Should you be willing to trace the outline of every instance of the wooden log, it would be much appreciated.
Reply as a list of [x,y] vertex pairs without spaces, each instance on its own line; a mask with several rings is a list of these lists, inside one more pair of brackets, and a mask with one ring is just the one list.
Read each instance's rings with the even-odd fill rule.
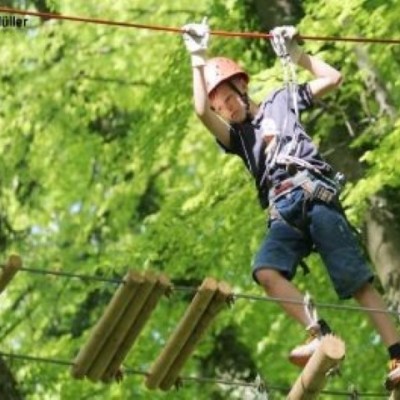
[[96,382],[102,377],[115,354],[118,348],[121,344],[130,328],[140,313],[143,306],[146,302],[152,291],[157,281],[157,277],[152,272],[146,272],[144,279],[140,284],[131,300],[125,308],[123,313],[106,339],[104,344],[87,372],[87,376],[91,381]]
[[132,347],[162,296],[168,292],[172,287],[170,280],[164,275],[160,275],[156,284],[151,294],[144,305],[137,319],[135,320],[126,336],[116,352],[113,358],[109,364],[106,371],[102,377],[102,382],[109,382],[115,378],[120,370],[120,366]]
[[204,335],[207,329],[220,311],[226,307],[228,300],[232,294],[230,286],[223,282],[218,283],[218,289],[216,294],[214,297],[189,338],[169,369],[159,386],[163,390],[169,390],[174,385],[183,366],[194,350],[200,340]]
[[0,274],[0,294],[2,293],[7,286],[12,280],[18,271],[22,266],[22,260],[18,255],[14,254],[10,255],[6,264],[2,270]]
[[168,371],[170,367],[182,349],[200,319],[210,303],[218,287],[217,281],[211,278],[205,278],[203,282],[172,335],[170,337],[161,353],[152,366],[146,379],[145,383],[148,389],[156,389]]
[[86,344],[82,347],[74,361],[71,371],[71,375],[76,379],[82,379],[86,374],[90,368],[93,362],[101,350],[107,338],[116,325],[135,293],[138,287],[143,280],[139,274],[133,271],[129,271],[124,278],[124,283],[120,285],[107,306],[103,314],[93,329]]
[[289,400],[308,400],[317,399],[327,380],[327,372],[332,368],[337,366],[345,357],[345,345],[343,341],[337,337],[332,335],[327,335],[322,338],[321,343],[308,362],[293,386],[287,398]]

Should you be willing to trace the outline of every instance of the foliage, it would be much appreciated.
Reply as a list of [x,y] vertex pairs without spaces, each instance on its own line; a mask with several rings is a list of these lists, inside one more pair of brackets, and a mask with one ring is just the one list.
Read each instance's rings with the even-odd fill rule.
[[[252,181],[239,160],[223,155],[193,114],[191,98],[191,70],[179,36],[151,31],[66,22],[42,21],[31,17],[29,30],[2,30],[0,42],[1,55],[0,160],[1,185],[0,240],[4,256],[13,251],[20,253],[28,267],[104,276],[110,278],[124,275],[127,268],[162,270],[178,284],[197,285],[206,275],[229,281],[235,291],[262,295],[261,289],[252,282],[249,263],[265,232],[265,216],[258,205]],[[347,173],[351,181],[343,196],[351,220],[361,223],[371,194],[400,186],[399,159],[400,123],[382,109],[366,79],[368,71],[359,69],[353,43],[307,41],[306,50],[320,54],[343,71],[346,80],[339,92],[325,99],[307,117],[306,124],[330,161]],[[114,285],[21,273],[2,297],[1,351],[72,360],[112,294]],[[273,303],[237,300],[233,310],[222,315],[184,370],[184,374],[254,380],[258,372],[271,385],[290,386],[300,372],[286,362],[287,350],[302,339],[299,328]],[[208,15],[212,27],[223,30],[256,30],[259,21],[253,13],[255,2],[242,0],[194,2],[185,0],[163,3],[153,0],[94,1],[48,1],[49,8],[61,13],[176,27]],[[128,376],[122,384],[107,386],[71,380],[67,367],[13,360],[9,365],[28,399],[142,398],[201,399],[242,398],[236,388],[186,383],[182,390],[165,394],[146,391],[141,376]],[[312,35],[337,36],[394,37],[398,31],[397,17],[400,7],[397,1],[359,0],[327,2],[304,0],[304,18],[298,23],[302,32]],[[362,391],[381,392],[386,351],[362,314],[326,309],[320,311],[346,340],[348,351],[342,377],[330,381],[328,389],[347,390],[352,384]],[[254,76],[250,88],[255,98],[261,99],[267,89],[281,83],[279,62],[273,64],[272,53],[265,42],[213,37],[210,52],[238,59]],[[163,300],[128,359],[128,367],[147,370],[182,314],[188,298],[177,293],[169,300]],[[396,109],[400,101],[399,46],[371,44],[362,46]],[[319,302],[338,302],[320,260],[314,255],[310,258],[311,277],[296,276],[299,288],[309,290]],[[270,399],[285,398],[279,391],[271,391]]]

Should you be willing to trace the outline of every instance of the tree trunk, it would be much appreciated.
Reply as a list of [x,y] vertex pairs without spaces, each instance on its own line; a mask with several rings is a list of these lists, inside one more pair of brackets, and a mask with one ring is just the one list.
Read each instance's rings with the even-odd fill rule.
[[261,24],[261,29],[264,31],[268,31],[276,26],[285,25],[289,25],[297,22],[304,14],[301,1],[297,0],[272,0],[267,1],[263,0],[254,0],[254,6]]
[[[371,205],[366,217],[366,244],[369,254],[384,288],[386,293],[387,300],[392,307],[398,309],[400,301],[400,230],[397,224],[398,216],[394,215],[393,209],[390,198],[384,193],[379,193],[372,198],[370,203]],[[393,122],[397,117],[395,109],[390,102],[390,97],[382,80],[370,60],[365,50],[360,46],[355,46],[355,51],[359,68],[367,72],[365,76],[365,84],[369,92],[374,95],[376,101],[379,106],[379,113],[378,117],[389,117]]]
[[18,389],[17,383],[12,374],[10,370],[4,360],[0,358],[0,400],[23,400],[24,398]]
[[366,241],[369,254],[378,274],[385,291],[385,297],[392,308],[399,310],[400,302],[400,249],[399,245],[400,241],[400,232],[396,222],[398,219],[390,210],[388,201],[385,197],[376,195],[371,200],[371,206],[366,217]]

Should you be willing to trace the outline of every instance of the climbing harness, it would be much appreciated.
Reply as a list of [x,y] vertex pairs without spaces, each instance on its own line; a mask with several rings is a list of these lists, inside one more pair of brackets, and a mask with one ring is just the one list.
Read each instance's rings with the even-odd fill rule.
[[307,195],[307,199],[312,200],[319,200],[328,203],[332,203],[339,193],[339,188],[335,181],[325,177],[322,179],[312,174],[309,170],[306,169],[298,172],[292,177],[288,178],[270,189],[269,198],[270,204],[272,204],[282,197],[290,192],[294,189],[300,187],[304,190]]
[[[334,206],[341,210],[338,204],[339,188],[335,181],[326,177],[322,178],[315,175],[306,169],[298,172],[293,176],[281,182],[269,190],[269,216],[270,220],[279,219],[283,220],[303,235],[307,235],[308,218],[307,213],[308,206],[310,201],[320,201]],[[277,205],[278,200],[288,195],[297,188],[302,188],[305,194],[302,200],[301,222],[295,223],[285,218]]]
[[[299,120],[299,111],[297,97],[297,80],[295,66],[290,56],[287,39],[282,32],[274,32],[271,39],[271,43],[281,62],[284,75],[284,80],[287,93],[287,110],[283,124],[281,135],[276,137],[276,144],[273,151],[267,148],[267,165],[265,173],[276,165],[285,165],[287,171],[290,177],[270,188],[268,197],[270,206],[270,218],[282,218],[278,209],[275,203],[283,196],[287,195],[295,189],[299,187],[303,189],[305,194],[303,208],[303,220],[306,221],[306,203],[315,200],[334,205],[338,203],[337,199],[345,180],[344,175],[340,173],[336,174],[333,179],[327,177],[324,173],[307,161],[299,157],[300,147],[299,145],[300,141],[301,129],[295,129],[290,141],[283,146],[284,137],[288,126],[289,116],[293,109],[297,124]],[[306,226],[300,226],[300,230]],[[293,225],[289,220],[289,225]]]
[[[299,118],[299,114],[296,89],[297,85],[297,77],[295,67],[291,59],[287,46],[287,42],[282,33],[277,34],[273,34],[271,40],[272,45],[280,60],[282,66],[284,77],[285,86],[287,91],[287,110],[283,124],[282,135],[283,136],[287,130],[289,118],[288,118],[291,108],[290,102],[292,101],[295,116],[297,121]],[[288,166],[292,164],[318,172],[316,168],[306,161],[299,158],[297,153],[299,140],[299,130],[296,130],[289,144],[286,145],[286,149],[282,147],[283,137],[278,136],[277,135],[275,149],[268,154],[268,164],[272,167],[276,164],[282,164]]]
[[281,126],[280,135],[277,131],[273,138],[265,149],[266,161],[265,159],[266,168],[259,182],[260,188],[268,182],[267,178],[269,171],[277,165],[283,165],[290,176],[294,176],[299,169],[312,171],[317,176],[322,175],[321,171],[309,162],[299,157],[300,148],[299,144],[300,140],[300,129],[296,129],[289,142],[285,144],[285,137],[288,129],[289,117],[293,109],[297,124],[299,120],[299,112],[297,96],[297,79],[295,66],[291,59],[287,46],[287,39],[280,33],[271,35],[271,43],[280,60],[283,71],[286,93],[286,111],[283,122]]
[[[328,186],[336,188],[339,192],[345,181],[345,176],[340,172],[335,175],[332,181],[323,175],[321,171],[310,163],[299,157],[299,152],[300,130],[296,129],[289,143],[285,147],[287,148],[282,148],[282,144],[283,138],[278,138],[278,143],[275,148],[273,155],[269,155],[271,163],[270,168],[277,164],[285,165],[289,175],[294,175],[300,167],[313,173],[324,181],[330,181]],[[272,35],[271,39],[271,43],[280,60],[283,70],[285,86],[287,91],[287,111],[285,115],[285,119],[283,124],[282,135],[286,133],[288,122],[288,116],[291,110],[290,100],[292,101],[294,113],[297,121],[299,121],[299,114],[297,94],[297,80],[296,69],[289,52],[287,38],[285,38],[282,32],[277,32]],[[312,193],[313,195],[323,201],[330,202],[334,197],[325,191],[327,185],[322,185],[321,193],[317,194],[318,188],[312,187]]]

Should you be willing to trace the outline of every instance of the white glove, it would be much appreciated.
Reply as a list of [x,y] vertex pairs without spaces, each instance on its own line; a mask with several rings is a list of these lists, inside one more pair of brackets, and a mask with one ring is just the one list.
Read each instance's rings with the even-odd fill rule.
[[184,31],[183,36],[184,42],[188,51],[191,55],[192,66],[196,67],[199,66],[205,65],[206,61],[206,52],[208,47],[209,35],[209,28],[206,16],[201,23],[192,23],[184,25],[181,29]]
[[271,39],[271,43],[274,50],[278,57],[285,57],[289,56],[292,62],[297,63],[303,53],[303,51],[298,44],[296,36],[298,35],[297,29],[293,26],[281,26],[273,29],[270,33],[272,35]]

